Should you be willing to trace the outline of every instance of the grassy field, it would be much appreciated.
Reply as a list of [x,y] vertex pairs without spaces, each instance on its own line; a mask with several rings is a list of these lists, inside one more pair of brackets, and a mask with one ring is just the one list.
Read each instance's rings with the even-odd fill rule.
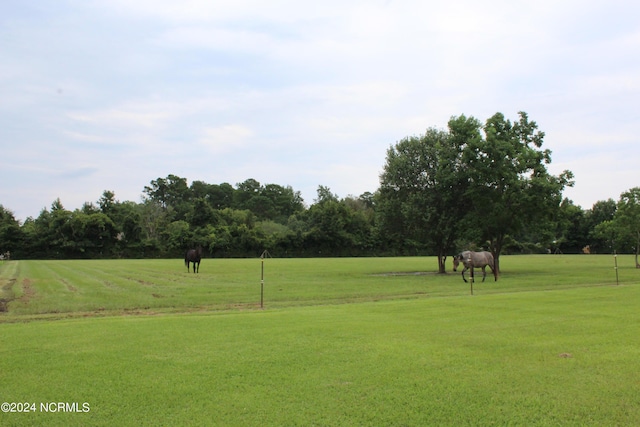
[[[501,258],[503,275],[498,282],[475,283],[473,296],[458,274],[436,275],[434,258],[328,259],[265,259],[265,310],[260,310],[260,260],[203,260],[200,275],[188,274],[179,260],[80,261],[12,261],[0,265],[0,299],[6,301],[0,319],[0,402],[14,402],[14,410],[28,408],[30,412],[0,412],[0,425],[324,425],[636,425],[640,419],[640,372],[636,367],[640,352],[640,272],[633,267],[633,257],[618,257],[620,283],[617,287],[613,256],[516,256]],[[47,411],[61,402],[65,410]]]
[[[134,260],[28,261],[8,262],[0,265],[0,300],[9,301],[0,322],[29,317],[56,317],[105,314],[176,312],[205,310],[254,309],[260,306],[262,261],[258,259],[205,259],[199,274],[188,273],[181,260]],[[407,257],[403,258],[264,259],[264,305],[269,308],[338,303],[470,295],[470,286],[461,280],[459,273],[435,274],[437,264],[434,258]],[[501,261],[503,275],[498,283],[489,275],[486,282],[476,282],[473,289],[476,294],[489,294],[510,292],[552,290],[616,284],[613,256],[502,256]],[[619,257],[621,281],[637,279],[632,257]]]

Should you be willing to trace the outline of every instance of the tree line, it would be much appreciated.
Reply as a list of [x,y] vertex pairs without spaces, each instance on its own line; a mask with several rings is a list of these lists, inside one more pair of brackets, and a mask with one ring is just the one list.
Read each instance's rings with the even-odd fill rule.
[[570,170],[555,176],[546,171],[551,161],[551,151],[542,149],[544,134],[522,111],[513,123],[498,112],[482,124],[477,118],[462,116],[452,117],[446,129],[429,128],[424,134],[404,138],[389,148],[377,191],[341,198],[325,186],[318,186],[316,199],[308,206],[299,193],[290,186],[261,183],[252,178],[232,186],[228,183],[211,184],[173,175],[152,180],[143,190],[141,202],[118,201],[114,192],[105,190],[98,200],[71,211],[66,209],[58,198],[36,218],[29,217],[21,224],[10,210],[0,205],[0,252],[8,251],[13,258],[57,259],[62,258],[130,258],[183,256],[187,248],[201,246],[207,257],[254,257],[266,250],[278,257],[437,255],[439,271],[444,271],[445,258],[463,249],[489,249],[499,263],[500,253],[577,253],[588,250],[592,253],[637,253],[640,245],[640,186],[621,194],[618,202],[611,199],[599,201],[586,211],[561,195],[565,187],[574,185]]

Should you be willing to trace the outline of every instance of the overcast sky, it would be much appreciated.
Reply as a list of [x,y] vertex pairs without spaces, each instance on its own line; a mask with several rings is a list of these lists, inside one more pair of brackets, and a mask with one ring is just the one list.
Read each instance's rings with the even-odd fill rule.
[[498,111],[513,121],[524,110],[546,135],[543,147],[552,150],[552,174],[568,169],[575,173],[575,186],[564,193],[584,210],[640,184],[640,3],[632,1],[552,1],[518,2],[511,0],[375,1],[132,0],[3,0],[0,4],[0,203],[21,220],[37,216],[58,197],[69,211],[98,200],[104,190],[114,191],[118,200],[140,201],[143,188],[152,180],[174,174],[195,181],[236,184],[247,179],[293,187],[311,205],[320,184],[342,197],[377,191],[387,149],[404,137],[423,133],[428,127],[445,128],[451,116],[473,116],[484,121]]

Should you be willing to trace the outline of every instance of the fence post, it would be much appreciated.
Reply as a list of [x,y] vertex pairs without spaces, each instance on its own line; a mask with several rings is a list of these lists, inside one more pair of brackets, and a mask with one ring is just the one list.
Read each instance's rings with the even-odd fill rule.
[[468,262],[469,266],[470,264],[471,266],[470,272],[471,270],[470,279],[470,283],[471,295],[473,295],[473,286],[475,278],[474,273],[474,267],[472,263],[471,255],[469,255]]
[[264,261],[265,257],[271,257],[270,253],[265,249],[261,255],[260,257],[261,259],[261,287],[260,306],[262,310],[264,307]]

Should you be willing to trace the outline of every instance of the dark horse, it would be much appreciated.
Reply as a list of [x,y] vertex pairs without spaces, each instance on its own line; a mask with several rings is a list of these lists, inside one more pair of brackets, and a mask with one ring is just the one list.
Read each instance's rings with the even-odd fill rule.
[[191,261],[193,264],[193,269],[194,273],[198,273],[202,255],[202,249],[199,245],[196,249],[191,249],[186,251],[185,256],[185,264],[187,268],[188,273],[190,267],[189,265]]
[[482,268],[483,276],[482,282],[484,282],[486,275],[486,266],[489,266],[493,273],[496,282],[498,278],[495,269],[494,258],[491,252],[484,251],[482,252],[464,251],[453,258],[453,272],[457,271],[457,267],[461,262],[464,266],[462,273],[462,277],[465,282],[468,282],[464,275],[465,271],[470,269],[472,278],[473,278],[473,268]]

